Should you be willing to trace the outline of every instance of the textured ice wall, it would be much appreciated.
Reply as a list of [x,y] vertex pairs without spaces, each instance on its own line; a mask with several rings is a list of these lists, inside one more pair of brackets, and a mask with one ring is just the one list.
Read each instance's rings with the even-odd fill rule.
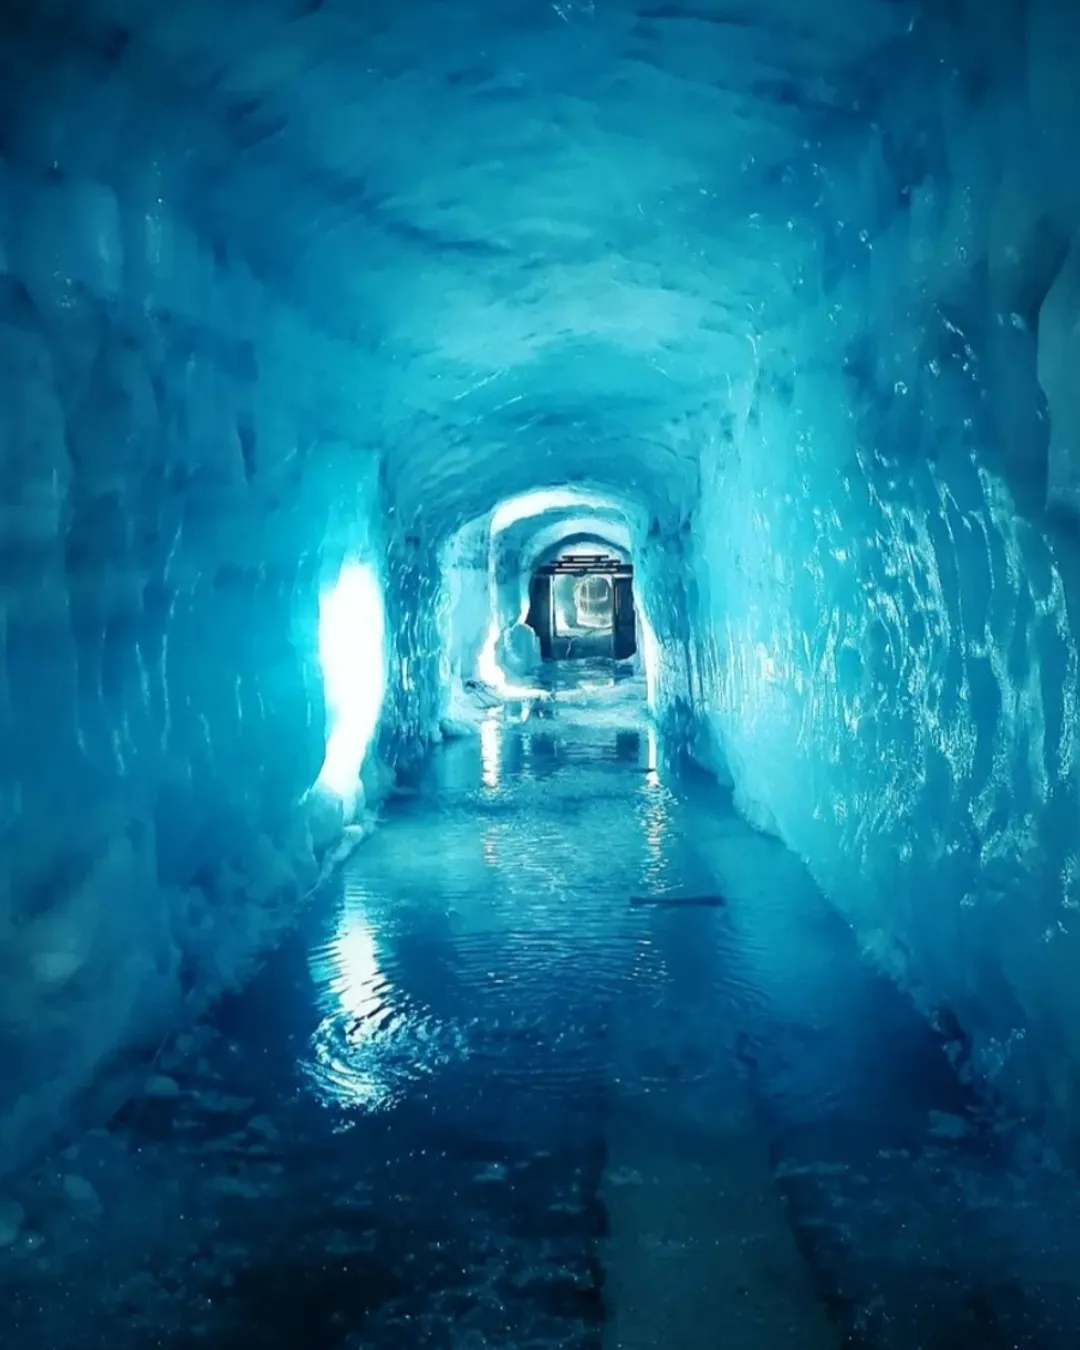
[[487,639],[492,619],[489,565],[490,533],[490,513],[469,522],[447,540],[440,551],[440,641],[444,652],[446,691],[444,698],[447,711],[453,699],[450,687],[477,677],[480,654]]
[[734,380],[703,427],[699,626],[692,696],[714,733],[706,751],[732,780],[745,813],[797,849],[882,963],[970,1038],[977,1063],[1015,1100],[1073,1140],[1080,1138],[1080,812],[1076,786],[1078,571],[1075,513],[1080,422],[1074,364],[1080,308],[1076,258],[1080,203],[1074,176],[1060,171],[1080,109],[1074,62],[1080,27],[1075,11],[1041,2],[959,12],[927,38],[928,63],[918,91],[896,87],[874,138],[821,181],[824,228],[818,276],[803,275],[804,313],[786,331],[757,341],[751,378]]
[[672,749],[685,748],[691,733],[693,704],[691,682],[695,648],[693,632],[697,617],[693,599],[696,595],[695,554],[691,546],[689,523],[662,525],[655,517],[633,548],[635,599],[650,708]]
[[300,800],[318,773],[324,748],[324,715],[317,645],[318,594],[348,552],[376,556],[374,466],[341,438],[334,420],[348,358],[236,262],[192,231],[169,205],[168,175],[155,166],[130,167],[115,181],[81,176],[68,144],[61,169],[36,157],[65,128],[62,105],[52,102],[43,128],[25,110],[0,164],[0,502],[4,563],[0,610],[0,790],[3,872],[0,881],[0,1169],[51,1126],[72,1094],[121,1046],[156,1035],[181,998],[197,1003],[233,977],[315,877],[326,838],[314,838]]
[[[930,365],[918,386],[868,393],[855,372],[767,358],[742,413],[703,457],[702,550],[707,560],[697,692],[747,816],[782,835],[805,858],[872,950],[933,1009],[949,1011],[971,1037],[979,1064],[1034,1114],[1046,1110],[1069,1131],[1080,1117],[1080,927],[1080,869],[1076,767],[1078,575],[1075,545],[1040,519],[1025,519],[1008,484],[974,442],[972,417],[939,421],[927,386],[939,378]],[[936,447],[928,456],[895,406],[914,400]],[[970,411],[977,416],[981,401],[973,381]]]
[[860,445],[853,416],[838,425],[833,412],[851,392],[825,374],[796,377],[788,407],[763,387],[737,442],[718,447],[705,473],[703,506],[710,579],[705,602],[714,641],[706,683],[712,722],[744,809],[756,822],[776,830],[811,863],[819,880],[882,960],[934,1008],[949,1008],[976,1041],[981,1063],[1036,1109],[1050,1099],[1067,1108],[1080,1080],[1080,1000],[1075,974],[1080,955],[1076,766],[1077,665],[1062,569],[1069,565],[1039,528],[1021,521],[1006,486],[969,456],[958,453],[946,464],[906,460]]
[[438,548],[429,540],[416,535],[392,535],[386,565],[388,578],[387,611],[388,656],[390,676],[383,712],[383,731],[379,747],[382,764],[397,767],[416,760],[439,737],[445,685],[449,675],[443,644],[446,604]]

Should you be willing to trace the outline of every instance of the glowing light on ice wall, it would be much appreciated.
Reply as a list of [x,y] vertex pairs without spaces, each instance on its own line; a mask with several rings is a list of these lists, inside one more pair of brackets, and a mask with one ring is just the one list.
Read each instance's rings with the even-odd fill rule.
[[642,658],[646,680],[647,702],[650,712],[656,709],[660,650],[659,643],[649,622],[639,597],[635,595],[637,617],[642,643]]
[[341,798],[348,798],[355,793],[360,770],[377,727],[385,691],[385,615],[382,591],[377,573],[371,564],[348,561],[342,568],[336,583],[320,597],[319,649],[324,678],[328,720],[327,752],[317,783]]
[[[515,684],[508,680],[498,661],[497,651],[501,630],[497,617],[491,621],[484,645],[478,657],[477,672],[480,679],[503,698],[512,701],[545,698],[545,691],[535,687]],[[522,607],[518,622],[524,622],[528,612],[528,604]],[[494,581],[492,581],[492,590],[494,593]]]

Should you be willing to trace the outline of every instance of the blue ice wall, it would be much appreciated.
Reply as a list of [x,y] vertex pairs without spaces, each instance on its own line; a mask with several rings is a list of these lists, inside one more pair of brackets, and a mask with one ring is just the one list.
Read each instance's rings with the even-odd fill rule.
[[0,882],[0,1170],[53,1127],[72,1095],[124,1046],[152,1042],[182,1005],[197,1007],[240,972],[312,884],[328,841],[325,820],[311,821],[302,800],[319,772],[326,734],[317,641],[318,597],[346,554],[382,558],[373,459],[345,440],[340,413],[350,356],[174,208],[168,163],[128,163],[112,174],[55,89],[49,102],[28,100],[9,122],[0,171],[0,441],[3,583],[0,604],[0,783],[3,873]]
[[1076,368],[1080,202],[1061,158],[1080,103],[1061,51],[1075,51],[1080,25],[1070,11],[1042,5],[995,8],[977,42],[971,29],[935,35],[941,70],[927,68],[920,101],[897,89],[879,134],[821,182],[823,239],[818,273],[802,276],[803,314],[784,331],[755,342],[751,375],[738,375],[702,425],[696,703],[712,733],[705,751],[732,780],[745,813],[797,849],[880,962],[970,1038],[975,1066],[1023,1108],[1075,1142],[1080,1118],[1080,814],[1076,778],[1078,585]]
[[633,551],[635,571],[635,600],[638,612],[648,683],[648,692],[652,713],[673,748],[685,749],[691,732],[694,707],[692,681],[695,653],[698,648],[695,555],[689,521],[662,523],[655,517]]
[[386,569],[388,579],[387,620],[389,680],[384,707],[382,733],[379,746],[382,764],[399,767],[416,760],[439,738],[445,686],[449,676],[443,642],[443,580],[438,551],[429,540],[415,534],[394,534],[389,541]]
[[737,443],[716,446],[703,480],[703,544],[708,556],[708,589],[702,600],[713,638],[705,680],[711,726],[748,817],[776,831],[805,858],[871,950],[932,1009],[949,1008],[977,1043],[978,1063],[1034,1109],[1056,1100],[1068,1107],[1080,1043],[1076,982],[1078,885],[1076,769],[1077,653],[1069,616],[1075,561],[1040,528],[1021,519],[1006,485],[959,447],[946,461],[898,461],[883,445],[860,441],[855,417],[834,419],[850,390],[829,374],[802,372],[785,408],[763,380]]

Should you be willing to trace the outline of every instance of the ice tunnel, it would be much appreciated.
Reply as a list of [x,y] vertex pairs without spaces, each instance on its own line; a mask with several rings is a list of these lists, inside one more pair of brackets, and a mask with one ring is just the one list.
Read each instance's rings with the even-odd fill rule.
[[[950,1046],[961,1077],[1025,1124],[1068,1172],[1080,1163],[1080,828],[1077,635],[1080,630],[1080,178],[1070,170],[1080,112],[1080,7],[1057,0],[699,0],[301,0],[13,0],[0,17],[0,446],[4,583],[0,619],[0,1187],[123,1110],[164,1045],[250,981],[353,845],[356,876],[377,865],[381,824],[450,743],[484,734],[484,753],[506,755],[509,718],[532,719],[515,773],[558,761],[559,693],[530,616],[530,577],[579,545],[633,572],[625,689],[642,682],[652,777],[659,752],[728,793],[757,843],[797,860],[859,954]],[[623,822],[663,882],[664,812],[633,797]],[[458,856],[453,842],[398,851],[420,891]],[[531,872],[537,896],[556,880],[542,859]],[[491,816],[483,858],[507,846]]]

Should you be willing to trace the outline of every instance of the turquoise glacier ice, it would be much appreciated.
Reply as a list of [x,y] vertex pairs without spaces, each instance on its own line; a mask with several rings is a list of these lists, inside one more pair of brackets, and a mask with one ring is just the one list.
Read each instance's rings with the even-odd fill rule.
[[[17,1178],[116,1117],[149,1078],[154,1111],[172,1090],[155,1057],[247,987],[344,864],[361,878],[396,838],[418,889],[457,864],[454,840],[393,824],[425,771],[475,750],[478,791],[506,793],[505,747],[540,725],[648,728],[642,782],[666,760],[733,803],[752,847],[788,855],[851,946],[851,967],[883,982],[947,1048],[957,1081],[1034,1138],[1063,1175],[1080,1162],[1080,458],[1080,6],[1060,0],[240,0],[11,0],[0,17],[0,1248],[35,1224]],[[530,617],[533,579],[575,547],[632,565],[637,649],[616,685],[559,692]],[[797,988],[799,960],[780,905],[753,939],[776,944],[776,990]],[[595,836],[629,855],[653,837],[614,808]],[[375,961],[366,927],[348,950]]]

